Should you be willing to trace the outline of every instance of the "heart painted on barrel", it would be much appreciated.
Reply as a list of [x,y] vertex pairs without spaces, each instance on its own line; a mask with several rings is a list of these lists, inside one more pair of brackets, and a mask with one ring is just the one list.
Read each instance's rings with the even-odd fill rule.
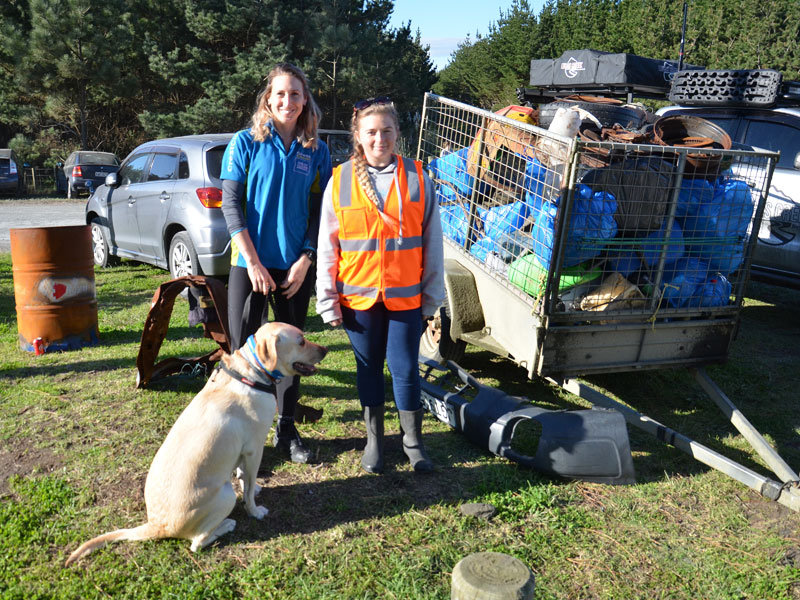
[[66,292],[66,285],[59,283],[53,285],[54,297],[56,300],[61,298]]

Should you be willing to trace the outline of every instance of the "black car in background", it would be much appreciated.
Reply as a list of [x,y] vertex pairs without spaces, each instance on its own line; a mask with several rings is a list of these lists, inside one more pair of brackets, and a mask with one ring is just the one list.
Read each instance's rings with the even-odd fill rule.
[[104,183],[106,176],[118,171],[120,163],[117,157],[112,153],[93,151],[75,151],[69,155],[63,167],[67,189],[67,197],[71,198],[82,192],[90,193]]
[[17,196],[21,195],[24,187],[23,182],[23,175],[21,170],[21,166],[13,150],[7,149],[0,149],[0,193]]

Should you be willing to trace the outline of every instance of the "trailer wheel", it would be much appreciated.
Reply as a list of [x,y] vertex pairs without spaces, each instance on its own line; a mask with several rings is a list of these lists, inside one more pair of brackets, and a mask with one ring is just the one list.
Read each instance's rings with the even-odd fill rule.
[[463,359],[467,344],[462,340],[452,340],[449,334],[450,328],[450,320],[449,309],[446,298],[444,305],[440,307],[433,319],[428,322],[428,326],[422,333],[420,344],[420,354],[442,364],[449,360],[457,362]]

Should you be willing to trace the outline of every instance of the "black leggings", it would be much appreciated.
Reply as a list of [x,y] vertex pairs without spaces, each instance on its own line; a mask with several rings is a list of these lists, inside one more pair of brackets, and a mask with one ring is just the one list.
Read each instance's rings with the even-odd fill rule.
[[[296,294],[287,300],[280,288],[266,295],[253,292],[251,282],[246,268],[231,266],[228,284],[228,314],[231,351],[239,349],[252,334],[264,323],[268,322],[268,306],[272,308],[273,321],[283,322],[303,329],[316,273],[313,268],[309,268],[304,282]],[[277,398],[278,414],[285,417],[293,417],[299,396],[299,376],[294,376],[292,384],[281,397]],[[286,279],[287,270],[268,269],[270,275],[278,286]]]

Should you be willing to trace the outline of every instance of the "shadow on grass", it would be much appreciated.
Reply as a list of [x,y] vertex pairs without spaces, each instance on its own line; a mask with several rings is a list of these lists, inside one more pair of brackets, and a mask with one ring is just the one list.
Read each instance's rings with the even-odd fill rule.
[[[688,369],[660,369],[650,371],[619,373],[588,376],[582,379],[605,394],[741,465],[771,479],[777,479],[776,475],[762,465],[749,446],[745,449],[732,448],[724,439],[729,436],[738,437],[739,433],[694,379]],[[467,353],[460,364],[476,378],[493,380],[499,383],[490,384],[509,394],[526,397],[537,406],[552,410],[574,410],[586,407],[559,388],[539,378],[529,380],[525,371],[506,360],[481,352]],[[629,424],[628,429],[638,482],[655,482],[671,476],[689,476],[707,471],[711,468],[675,447],[668,445],[649,433]],[[775,449],[791,466],[800,458],[800,444],[796,433],[800,417],[800,407],[787,396],[782,398],[781,418],[764,414],[755,406],[750,406],[752,417],[746,414],[757,430],[772,437]],[[728,373],[738,368],[734,363],[714,368]],[[737,396],[730,397],[736,405],[742,397],[742,387],[736,387]],[[725,385],[718,382],[725,393]],[[715,372],[711,379],[718,380]]]
[[[466,466],[465,461],[480,460],[480,451],[466,443],[457,459],[438,452],[431,452],[438,468],[435,473],[419,474],[409,470],[407,460],[403,454],[399,435],[389,435],[386,440],[386,472],[381,475],[372,475],[362,472],[358,476],[326,481],[296,482],[291,472],[270,473],[271,466],[276,464],[271,447],[266,449],[260,475],[267,475],[267,487],[263,488],[256,500],[271,510],[265,521],[257,521],[246,514],[240,501],[230,516],[237,520],[237,528],[231,536],[218,541],[223,545],[247,542],[267,541],[280,535],[319,532],[339,525],[378,518],[382,519],[405,514],[414,509],[422,510],[436,504],[458,504],[475,501],[486,493],[514,492],[528,486],[548,482],[547,478],[509,463],[485,464]],[[358,459],[364,441],[357,438],[342,438],[321,443],[320,453],[324,456],[332,456],[357,450]],[[450,448],[457,446],[451,440],[441,443],[436,439],[448,434],[433,434],[425,437],[431,447],[444,445]]]

